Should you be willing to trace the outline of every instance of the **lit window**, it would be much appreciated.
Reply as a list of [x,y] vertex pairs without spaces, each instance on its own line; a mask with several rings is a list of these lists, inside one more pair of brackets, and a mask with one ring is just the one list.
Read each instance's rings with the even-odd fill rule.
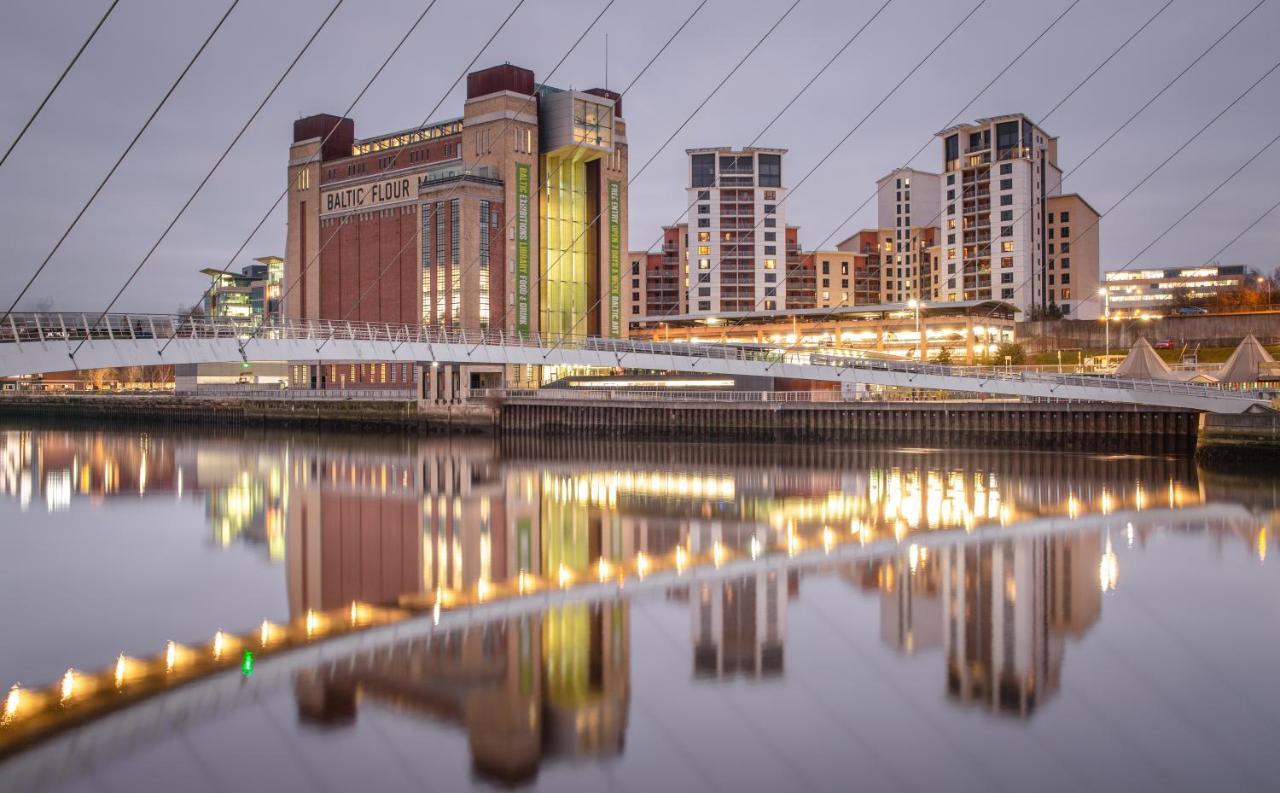
[[1001,243],[1001,248],[1002,252],[1014,252],[1014,241],[1005,241]]
[[776,259],[764,259],[764,269],[768,270],[772,270],[776,269]]

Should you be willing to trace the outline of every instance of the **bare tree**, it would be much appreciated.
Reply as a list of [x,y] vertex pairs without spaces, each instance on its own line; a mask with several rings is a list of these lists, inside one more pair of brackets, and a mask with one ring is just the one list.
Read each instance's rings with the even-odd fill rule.
[[81,381],[93,390],[101,390],[106,388],[111,384],[119,380],[119,375],[116,369],[112,368],[100,368],[96,369],[81,370],[80,377]]
[[159,364],[143,366],[144,372],[143,377],[145,382],[149,388],[154,389],[158,386],[163,387],[167,387],[174,379],[174,369],[173,365]]

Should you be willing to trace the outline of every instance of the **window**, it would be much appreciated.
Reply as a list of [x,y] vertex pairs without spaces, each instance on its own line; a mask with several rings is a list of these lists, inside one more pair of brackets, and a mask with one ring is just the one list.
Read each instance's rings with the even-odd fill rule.
[[1000,214],[1000,220],[1003,222],[1009,222],[1013,221],[1013,210],[1002,210]]
[[772,270],[776,269],[776,259],[764,259],[764,270]]
[[1060,222],[1064,224],[1069,223],[1070,219],[1068,211],[1062,211],[1060,214]]
[[772,297],[776,296],[776,286],[771,287],[766,287],[765,292],[766,297]]
[[1055,274],[1051,273],[1048,276],[1048,284],[1052,286],[1055,284]]
[[1060,283],[1066,285],[1070,283],[1070,273],[1062,273]]
[[698,297],[710,297],[710,287],[700,287],[698,290]]
[[710,201],[710,190],[699,190],[697,193],[697,201]]
[[1013,257],[1001,257],[1001,267],[1004,268],[1013,267]]
[[954,230],[956,227],[954,218],[948,219],[947,224],[947,229]]
[[710,269],[710,259],[703,258],[698,260],[698,270],[706,270]]
[[1001,236],[1013,236],[1014,232],[1014,226],[1001,226]]
[[776,213],[776,204],[764,204],[764,211],[766,215],[771,215]]
[[946,286],[950,289],[955,289],[956,285],[956,280],[953,278],[949,278]]
[[762,187],[781,187],[781,154],[758,154],[758,184]]
[[698,273],[698,283],[701,284],[710,283],[710,272],[706,273]]
[[1005,194],[1000,196],[1000,206],[1011,206],[1013,203],[1013,195]]
[[764,232],[764,237],[765,241],[776,241],[776,231]]
[[709,205],[705,204],[700,204],[697,209],[697,213],[701,215],[709,214]]
[[764,310],[776,310],[777,306],[777,301],[770,299],[764,301]]
[[1001,163],[999,171],[1000,175],[1011,175],[1013,169],[1011,163]]
[[632,261],[632,275],[640,275],[640,261]]
[[955,234],[947,234],[947,244],[955,244]]
[[1065,254],[1070,252],[1070,242],[1062,242],[1060,245],[1060,249],[1061,253]]
[[830,262],[824,260],[822,263],[822,274],[829,275],[830,271]]
[[776,200],[776,190],[764,190],[764,199],[770,201]]
[[766,245],[764,248],[764,253],[767,255],[776,255],[776,246]]
[[1006,300],[1013,299],[1014,295],[1014,290],[1011,288],[1005,288],[1001,290],[1001,298]]
[[1055,221],[1054,220],[1054,213],[1051,212],[1047,214],[1047,222],[1052,225]]
[[1013,181],[1010,177],[1009,179],[1001,179],[999,185],[999,189],[1004,190],[1011,190],[1013,187]]
[[1062,238],[1066,238],[1070,236],[1070,230],[1068,226],[1063,226],[1060,230],[1060,235]]
[[691,158],[691,183],[693,187],[710,187],[715,185],[715,154],[693,154]]
[[765,274],[765,279],[764,279],[766,283],[776,283],[776,272],[769,272]]
[[638,292],[632,292],[632,299],[633,303],[638,303],[640,300],[640,296]]
[[1070,258],[1061,258],[1061,269],[1069,269],[1070,263]]
[[697,226],[700,228],[709,228],[710,222],[710,218],[697,218]]
[[696,252],[700,255],[705,256],[710,254],[710,245],[699,245]]
[[698,241],[703,242],[710,240],[710,232],[698,232]]
[[1053,243],[1049,243],[1051,244],[1048,244],[1048,253],[1050,254],[1054,254],[1055,252],[1055,246]]
[[954,189],[948,189],[946,199],[949,201],[953,201],[955,197],[955,193]]
[[947,179],[947,185],[954,185],[955,181],[955,174],[948,174]]
[[1013,283],[1013,272],[1006,272],[1001,274],[1001,283],[1005,284],[1009,284]]
[[710,301],[698,301],[698,311],[710,311]]
[[[1063,288],[1061,291],[1061,300],[1071,300],[1071,290],[1068,288]],[[1063,313],[1065,314],[1069,312],[1069,307],[1063,305]]]
[[1014,252],[1014,241],[1005,241],[1001,243],[1001,252]]
[[776,218],[770,217],[766,217],[764,220],[764,226],[768,228],[776,228]]

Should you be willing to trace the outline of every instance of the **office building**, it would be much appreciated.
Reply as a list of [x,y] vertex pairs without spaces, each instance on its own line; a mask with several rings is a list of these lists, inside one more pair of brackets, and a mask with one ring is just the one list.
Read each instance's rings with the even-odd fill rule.
[[1254,283],[1258,276],[1243,265],[1215,265],[1186,268],[1115,270],[1104,273],[1103,289],[1108,293],[1112,314],[1133,311],[1167,311],[1177,305],[1210,299],[1225,291],[1239,290]]
[[[627,327],[623,261],[627,231],[627,144],[619,94],[602,89],[564,90],[535,83],[532,71],[507,64],[469,74],[462,116],[388,134],[357,139],[353,119],[317,114],[296,121],[289,157],[289,185],[285,312],[290,317],[432,325],[438,327],[530,333],[625,336]],[[421,370],[423,397],[454,400],[471,388],[499,385],[504,379],[530,384],[559,375],[554,370],[493,366],[443,366]],[[318,388],[334,387],[317,371]]]
[[277,256],[266,256],[255,259],[255,264],[244,266],[238,274],[214,268],[206,268],[200,271],[211,278],[211,283],[203,296],[203,309],[206,315],[218,317],[236,317],[257,320],[269,319],[278,316],[284,260]]

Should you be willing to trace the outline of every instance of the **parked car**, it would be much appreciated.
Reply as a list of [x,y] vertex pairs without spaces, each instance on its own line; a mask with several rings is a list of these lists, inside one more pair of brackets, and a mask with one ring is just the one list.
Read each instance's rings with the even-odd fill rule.
[[1171,315],[1176,316],[1204,315],[1209,313],[1207,309],[1200,307],[1192,306],[1176,307],[1171,311]]
[[1164,339],[1162,340],[1158,340],[1152,345],[1154,349],[1175,349],[1175,341],[1172,339]]

